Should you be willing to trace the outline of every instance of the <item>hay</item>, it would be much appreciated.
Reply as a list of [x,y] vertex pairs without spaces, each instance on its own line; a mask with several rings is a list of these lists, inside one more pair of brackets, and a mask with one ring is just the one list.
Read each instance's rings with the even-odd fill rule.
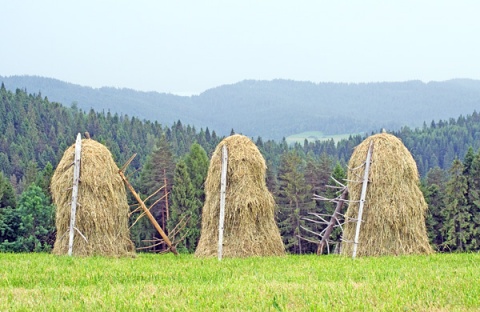
[[[109,150],[101,144],[91,139],[83,139],[82,144],[80,179],[76,217],[76,228],[85,236],[87,242],[76,230],[72,254],[80,256],[102,255],[109,256],[121,256],[134,255],[135,251],[128,228],[128,218],[129,208],[124,184],[118,172],[118,168],[115,163]],[[73,167],[75,145],[71,145],[65,152],[52,178],[51,185],[52,198],[57,208],[56,219],[57,236],[54,246],[53,253],[58,255],[67,254],[68,250],[70,216],[72,195]]]
[[[426,233],[425,217],[427,206],[422,193],[419,188],[419,179],[416,164],[410,153],[400,140],[394,136],[386,133],[381,133],[368,138],[356,147],[349,162],[348,183],[350,201],[360,201],[362,183],[353,181],[361,181],[363,177],[364,165],[370,141],[373,141],[373,151],[363,216],[364,221],[361,226],[357,256],[401,255],[408,254],[429,254],[433,252]],[[345,225],[342,248],[342,255],[352,256],[354,241],[356,222],[350,222]],[[350,202],[346,215],[347,218],[357,218],[359,203]]]
[[233,135],[223,140],[217,147],[211,159],[205,186],[206,199],[203,207],[201,236],[195,254],[200,257],[216,256],[218,249],[218,238],[220,195],[220,185],[222,149],[223,145],[227,145],[228,157],[227,182],[225,212],[224,234],[223,257],[273,256],[286,254],[283,243],[277,226],[274,219],[274,210],[275,204],[273,196],[268,190],[265,183],[266,167],[265,160],[253,142],[247,137],[240,135]]

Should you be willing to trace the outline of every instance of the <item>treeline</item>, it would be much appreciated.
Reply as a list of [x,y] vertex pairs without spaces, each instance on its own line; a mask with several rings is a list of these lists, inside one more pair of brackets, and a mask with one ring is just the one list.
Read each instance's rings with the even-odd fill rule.
[[427,227],[430,240],[433,246],[440,251],[476,251],[480,250],[480,151],[475,153],[473,148],[469,148],[463,160],[458,159],[454,159],[449,170],[443,170],[437,167],[430,170],[423,182],[423,192],[429,206],[427,218]]
[[52,100],[69,105],[77,101],[80,108],[88,112],[91,107],[98,112],[103,110],[127,114],[142,119],[157,120],[164,124],[180,119],[183,123],[216,130],[218,134],[227,135],[232,127],[248,136],[260,135],[265,139],[281,140],[282,136],[314,130],[329,134],[357,133],[382,128],[396,130],[405,125],[417,127],[424,121],[444,119],[470,113],[477,108],[480,101],[480,80],[461,79],[425,83],[418,81],[368,83],[317,83],[279,79],[270,81],[254,80],[246,80],[233,84],[220,86],[208,90],[198,95],[188,97],[152,92],[141,92],[127,89],[105,88],[95,89],[72,84],[49,78],[30,76],[0,77],[11,92],[18,88],[26,88],[31,91],[44,93]]
[[[204,200],[203,185],[207,172],[210,155],[222,138],[208,128],[198,130],[179,121],[168,127],[158,123],[108,112],[83,111],[74,105],[67,107],[51,102],[40,94],[28,94],[25,90],[7,91],[2,83],[0,96],[0,250],[20,251],[49,250],[55,239],[54,218],[55,208],[52,204],[48,187],[54,170],[67,147],[72,144],[77,133],[89,132],[90,136],[108,147],[120,168],[135,152],[136,157],[129,167],[130,181],[144,198],[165,186],[146,202],[153,205],[152,212],[160,225],[168,231],[181,250],[191,252],[195,249],[200,231],[201,210]],[[287,250],[293,253],[316,252],[315,236],[312,232],[319,231],[317,225],[304,219],[309,212],[332,213],[332,203],[313,201],[312,193],[335,197],[334,189],[325,187],[335,183],[332,177],[341,182],[345,175],[346,165],[354,147],[364,140],[363,136],[353,136],[337,143],[332,140],[311,142],[288,146],[285,140],[278,142],[257,137],[254,141],[267,161],[267,185],[276,198],[278,208],[276,216]],[[403,128],[393,134],[401,138],[416,160],[424,181],[423,188],[430,206],[428,222],[429,234],[437,250],[476,250],[473,243],[452,244],[452,238],[446,234],[457,231],[446,227],[451,217],[444,212],[454,193],[447,192],[452,173],[448,171],[452,164],[466,157],[469,147],[472,152],[478,149],[478,136],[480,132],[480,116],[475,113],[446,121],[433,122],[420,129]],[[137,219],[140,214],[132,205],[132,240],[140,250],[160,251],[164,249],[154,229],[145,218]],[[472,230],[468,242],[479,239],[478,227],[470,216],[465,222]],[[466,197],[478,191],[472,187],[467,190]],[[340,234],[337,229],[333,236],[334,241]],[[435,186],[442,197],[435,195]],[[136,203],[130,198],[130,204]]]
[[[77,133],[89,132],[90,137],[106,145],[111,152],[115,161],[120,166],[136,153],[137,157],[130,163],[129,170],[132,184],[145,195],[152,193],[159,183],[159,187],[167,180],[166,193],[171,192],[175,165],[190,149],[193,143],[198,142],[205,153],[210,153],[220,141],[215,132],[208,129],[198,131],[193,127],[184,125],[179,121],[169,128],[156,122],[142,121],[137,118],[108,112],[82,111],[74,105],[68,108],[44,98],[39,94],[30,94],[17,88],[16,92],[7,91],[2,83],[0,90],[0,181],[0,198],[11,197],[11,192],[15,201],[0,202],[0,249],[19,251],[39,250],[52,245],[54,236],[52,218],[45,225],[48,229],[48,239],[42,236],[25,233],[27,237],[36,237],[35,246],[19,244],[23,218],[36,220],[41,219],[33,212],[44,208],[35,206],[28,210],[18,209],[17,198],[22,199],[32,186],[40,196],[45,197],[45,205],[52,205],[48,187],[55,168],[66,149],[72,144]],[[132,230],[133,236],[139,246],[143,246],[142,240],[151,240],[155,238],[143,219]],[[161,224],[166,225],[165,207],[169,205],[161,202],[151,209]]]

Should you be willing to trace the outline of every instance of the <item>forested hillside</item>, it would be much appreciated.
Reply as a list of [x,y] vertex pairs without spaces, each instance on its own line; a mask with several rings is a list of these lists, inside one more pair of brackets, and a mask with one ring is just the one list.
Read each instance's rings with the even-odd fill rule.
[[364,133],[383,128],[390,130],[398,130],[401,126],[419,127],[425,121],[439,120],[469,114],[480,107],[480,81],[463,79],[425,83],[418,81],[356,84],[334,83],[316,83],[285,80],[262,81],[248,80],[207,90],[199,95],[187,97],[153,92],[142,92],[126,89],[105,88],[95,89],[76,85],[49,78],[26,76],[0,77],[8,90],[14,91],[18,88],[42,94],[52,100],[69,106],[76,102],[77,107],[88,112],[92,108],[97,112],[106,112],[124,114],[169,125],[178,120],[196,127],[215,129],[219,135],[228,135],[233,127],[236,132],[251,136],[279,140],[290,135],[306,131],[319,131],[329,135],[349,133]]
[[[190,252],[194,250],[198,239],[202,207],[204,198],[203,185],[211,152],[222,138],[208,128],[197,128],[177,121],[168,126],[159,123],[110,112],[85,111],[76,107],[66,107],[59,103],[51,102],[41,94],[29,94],[22,90],[8,91],[2,83],[0,90],[0,250],[22,251],[49,250],[55,236],[53,217],[55,208],[52,204],[48,187],[52,173],[67,147],[73,143],[77,133],[89,132],[91,137],[107,146],[120,167],[134,152],[138,154],[130,166],[128,173],[132,183],[144,197],[152,193],[167,181],[167,189],[170,193],[169,202],[159,201],[152,210],[159,223],[170,232],[186,214],[191,216],[188,223],[176,237],[180,250]],[[479,250],[480,234],[479,205],[480,183],[478,179],[480,168],[479,138],[480,134],[480,116],[476,111],[468,115],[429,123],[414,129],[405,126],[393,134],[401,138],[416,160],[424,182],[423,189],[430,206],[427,225],[432,242],[437,250]],[[364,139],[360,135],[336,143],[332,140],[323,142],[308,142],[289,147],[284,139],[278,142],[257,137],[253,139],[268,162],[267,185],[274,195],[278,206],[276,217],[288,251],[294,253],[316,251],[315,244],[298,239],[298,232],[307,238],[313,238],[301,226],[314,230],[315,226],[302,219],[309,211],[332,213],[333,204],[312,201],[313,192],[330,197],[336,195],[325,185],[334,183],[331,176],[340,181],[344,178],[347,162],[355,146]],[[147,250],[163,250],[162,245],[150,249],[148,241],[156,238],[156,233],[145,218],[132,228],[132,237],[137,247]],[[300,203],[300,209],[296,209],[291,203]],[[158,195],[150,199],[151,203],[159,199]],[[334,239],[340,238],[336,231]],[[137,214],[131,217],[133,223]]]

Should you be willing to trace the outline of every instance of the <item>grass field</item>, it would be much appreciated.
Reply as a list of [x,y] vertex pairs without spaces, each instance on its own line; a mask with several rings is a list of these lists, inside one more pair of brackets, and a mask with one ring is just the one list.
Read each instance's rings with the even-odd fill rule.
[[337,256],[296,256],[237,259],[224,259],[221,263],[215,259],[197,259],[190,255],[179,256],[142,254],[134,258],[113,259],[100,257],[76,258],[46,254],[0,254],[0,311],[146,311],[217,311],[221,310],[244,311],[474,311],[480,310],[480,254],[441,254],[430,256],[412,256],[351,259]]
[[309,132],[304,132],[292,135],[289,136],[285,138],[288,144],[291,145],[289,144],[299,143],[303,145],[305,139],[310,142],[314,142],[318,140],[323,141],[332,139],[336,142],[337,142],[343,139],[347,139],[350,135],[351,134],[342,134],[330,135],[326,135],[322,132],[316,131],[307,131]]

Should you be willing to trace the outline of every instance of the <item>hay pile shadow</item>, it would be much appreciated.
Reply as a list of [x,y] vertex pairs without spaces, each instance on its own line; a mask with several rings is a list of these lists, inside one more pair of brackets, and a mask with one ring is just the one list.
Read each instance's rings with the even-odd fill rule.
[[216,256],[218,249],[218,238],[222,152],[223,145],[227,145],[228,155],[228,162],[225,213],[224,234],[223,257],[273,256],[285,254],[284,246],[277,226],[274,219],[274,212],[275,204],[273,196],[267,189],[265,180],[266,170],[265,160],[253,142],[247,137],[240,135],[233,135],[223,140],[217,147],[211,159],[207,178],[205,184],[206,199],[203,207],[201,236],[195,254],[200,257]]
[[[368,138],[356,147],[349,162],[348,183],[350,201],[360,201],[364,166],[370,142],[373,141],[373,151],[363,215],[363,222],[361,226],[357,256],[400,255],[409,254],[429,254],[433,252],[426,233],[425,217],[427,206],[419,186],[419,178],[416,164],[410,153],[400,140],[394,136],[386,133],[381,133]],[[351,256],[353,252],[353,242],[355,234],[356,222],[345,224],[343,239],[349,241],[343,243],[341,251],[343,255]],[[357,218],[359,206],[359,202],[350,202],[349,207],[346,214],[347,218]]]
[[[76,229],[73,250],[73,255],[84,256],[98,255],[113,256],[131,256],[135,254],[135,249],[130,237],[128,226],[128,220],[129,206],[127,200],[126,190],[110,151],[103,145],[91,139],[83,139],[82,144],[80,178],[76,219]],[[58,255],[67,254],[68,250],[70,217],[71,213],[72,187],[74,167],[71,165],[74,161],[75,145],[71,145],[65,152],[52,178],[51,185],[52,198],[57,208],[56,219],[57,236],[54,246],[53,253]],[[84,234],[85,240],[78,232]]]

